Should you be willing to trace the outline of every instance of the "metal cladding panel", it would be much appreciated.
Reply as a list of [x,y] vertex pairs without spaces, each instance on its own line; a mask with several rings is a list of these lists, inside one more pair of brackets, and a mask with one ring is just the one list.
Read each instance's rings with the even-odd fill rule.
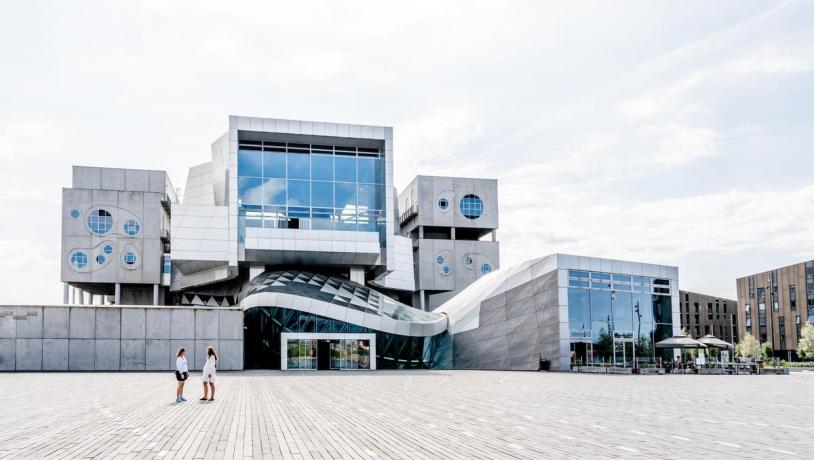
[[300,271],[272,271],[254,277],[246,294],[240,304],[243,310],[259,307],[279,307],[316,314],[374,330],[408,336],[424,337],[437,335],[446,331],[447,319],[445,315],[424,312],[397,302],[370,288],[348,280]]

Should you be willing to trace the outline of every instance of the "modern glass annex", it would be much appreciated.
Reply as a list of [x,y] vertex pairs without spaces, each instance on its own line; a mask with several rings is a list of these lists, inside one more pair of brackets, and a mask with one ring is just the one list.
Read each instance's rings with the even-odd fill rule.
[[627,366],[654,362],[658,354],[652,344],[672,336],[672,305],[670,279],[574,270],[568,270],[568,318],[570,331],[572,364],[578,365],[593,364],[611,364]]

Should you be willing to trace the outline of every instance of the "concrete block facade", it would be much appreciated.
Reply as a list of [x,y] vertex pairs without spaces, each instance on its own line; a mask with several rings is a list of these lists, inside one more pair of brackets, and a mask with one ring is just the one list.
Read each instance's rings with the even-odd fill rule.
[[235,308],[202,308],[113,306],[0,306],[0,371],[169,371],[175,369],[175,352],[180,345],[188,348],[188,362],[191,370],[200,370],[204,364],[197,359],[204,357],[207,346],[213,346],[220,352],[220,370],[243,370],[243,311]]

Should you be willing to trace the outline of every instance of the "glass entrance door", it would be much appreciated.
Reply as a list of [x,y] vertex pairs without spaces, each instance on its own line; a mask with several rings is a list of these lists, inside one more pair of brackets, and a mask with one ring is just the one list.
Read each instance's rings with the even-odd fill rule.
[[287,342],[287,369],[312,370],[317,370],[317,340],[313,339],[289,339]]
[[345,339],[330,340],[330,349],[331,357],[330,368],[337,370],[362,369],[370,369],[370,340]]
[[629,338],[618,338],[614,337],[614,365],[622,367],[632,367],[635,360],[635,350],[636,352],[635,342]]

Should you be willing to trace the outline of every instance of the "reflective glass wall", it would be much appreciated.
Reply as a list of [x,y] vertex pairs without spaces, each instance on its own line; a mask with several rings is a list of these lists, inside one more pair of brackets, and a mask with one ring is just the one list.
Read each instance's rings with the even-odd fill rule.
[[640,364],[653,363],[662,353],[655,350],[653,344],[666,338],[672,337],[672,305],[670,281],[666,279],[617,274],[568,270],[568,299],[572,365],[608,364],[622,366],[633,366],[636,361]]
[[377,148],[368,148],[242,140],[239,144],[238,157],[238,201],[241,228],[249,227],[384,232],[385,192],[385,167],[384,154]]
[[[376,359],[376,369],[419,369],[435,367],[437,359],[444,359],[438,354],[439,347],[447,336],[425,337],[412,337],[386,333],[344,322],[300,311],[275,307],[255,307],[244,312],[244,363],[246,369],[280,369],[281,349],[281,333],[286,332],[317,333],[376,333],[376,357],[369,356],[369,343],[367,347],[368,356],[356,349],[356,365],[371,359]],[[346,364],[353,361],[354,351],[346,347],[337,347],[339,366],[344,355]],[[299,366],[300,360],[299,353],[296,360]],[[331,350],[331,358],[335,354]]]

